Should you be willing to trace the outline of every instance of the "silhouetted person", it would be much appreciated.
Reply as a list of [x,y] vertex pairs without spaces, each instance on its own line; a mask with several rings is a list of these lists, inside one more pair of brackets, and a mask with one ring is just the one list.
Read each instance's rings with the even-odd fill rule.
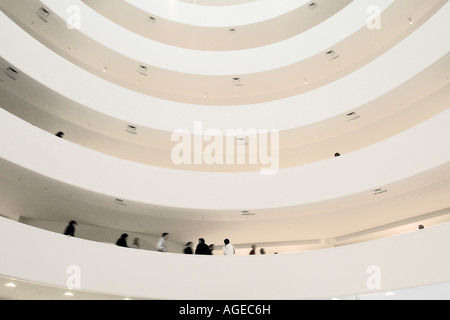
[[183,251],[184,254],[192,254],[194,253],[192,248],[193,244],[192,242],[187,242]]
[[260,254],[262,254],[262,255],[266,253],[264,248],[261,248],[260,250]]
[[64,235],[70,236],[74,237],[75,235],[75,225],[77,225],[77,222],[73,220],[71,221],[70,221],[64,232]]
[[204,239],[203,238],[199,238],[199,242],[196,248],[195,253],[197,255],[210,255],[210,250],[208,245],[206,244]]
[[224,255],[233,255],[235,254],[235,250],[234,246],[230,243],[229,239],[224,239],[224,244],[225,244],[223,248]]
[[57,137],[63,138],[64,134],[64,133],[60,131],[54,135],[58,136]]
[[250,255],[255,255],[256,253],[256,244],[254,244],[250,247],[252,248],[249,254]]
[[119,239],[117,240],[116,245],[119,246],[124,247],[128,247],[126,239],[127,239],[128,235],[129,234],[123,233]]
[[418,227],[418,229],[424,229],[424,227],[421,223]]

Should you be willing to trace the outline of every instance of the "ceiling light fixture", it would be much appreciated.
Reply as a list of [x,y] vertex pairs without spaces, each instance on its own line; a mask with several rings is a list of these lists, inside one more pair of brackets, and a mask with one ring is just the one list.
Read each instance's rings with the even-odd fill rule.
[[138,70],[137,69],[138,73],[139,73],[145,76],[147,76],[147,75],[148,68],[147,67],[143,65],[139,65]]
[[66,296],[73,296],[75,295],[71,292],[67,292],[63,294]]
[[116,198],[114,201],[115,203],[123,206],[126,206],[126,204],[124,200]]
[[13,80],[16,80],[17,79],[18,71],[11,67],[7,67],[4,71],[4,72],[7,76]]
[[387,296],[391,296],[396,294],[393,292],[386,292],[385,295]]
[[359,116],[361,115],[356,114],[356,112],[349,112],[351,113],[347,113],[346,116],[348,118],[347,121],[350,121],[355,120],[361,117]]
[[241,81],[242,80],[238,77],[234,77],[233,79],[232,77],[232,84],[235,86],[242,86]]
[[325,55],[331,60],[333,60],[339,58],[339,55],[337,54],[336,53],[334,50],[330,50],[326,52]]
[[124,130],[132,134],[137,134],[137,127],[136,127],[132,125],[127,125],[127,128]]
[[375,195],[387,192],[389,190],[385,189],[378,188],[374,190],[373,191],[374,195]]
[[236,139],[237,145],[248,145],[248,138],[245,136],[237,136]]
[[37,14],[43,21],[47,23],[48,22],[47,20],[50,14],[50,12],[44,8],[42,7],[38,9],[36,13],[37,13]]
[[413,24],[413,21],[411,17],[409,19],[409,24]]

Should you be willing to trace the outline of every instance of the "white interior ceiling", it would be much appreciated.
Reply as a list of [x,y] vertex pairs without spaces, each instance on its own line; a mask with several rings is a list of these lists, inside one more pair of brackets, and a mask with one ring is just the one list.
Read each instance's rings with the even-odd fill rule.
[[[68,142],[115,158],[164,169],[195,174],[234,174],[258,171],[260,167],[249,165],[175,165],[169,158],[174,145],[169,127],[177,128],[196,119],[211,125],[261,127],[288,123],[285,129],[280,131],[280,169],[293,169],[330,160],[337,151],[342,155],[362,153],[367,149],[392,139],[444,113],[449,107],[450,56],[446,44],[437,42],[424,31],[436,27],[433,18],[448,11],[448,0],[401,0],[376,2],[382,12],[380,29],[371,30],[365,24],[371,12],[358,21],[361,26],[346,30],[337,21],[355,19],[350,14],[353,7],[369,8],[375,1],[323,0],[280,8],[279,14],[270,15],[264,10],[245,21],[211,26],[209,20],[193,22],[182,14],[163,17],[166,8],[139,8],[134,1],[115,0],[105,1],[0,0],[4,26],[13,26],[19,30],[2,30],[3,47],[0,62],[0,107],[46,133],[64,132]],[[241,210],[199,207],[189,208],[127,200],[125,205],[119,204],[109,195],[78,187],[9,161],[5,156],[0,159],[0,215],[16,220],[62,222],[74,219],[87,228],[96,227],[157,237],[164,231],[170,231],[172,241],[181,244],[203,237],[211,243],[220,243],[227,236],[240,248],[247,248],[254,242],[287,251],[319,248],[328,239],[333,239],[337,246],[415,230],[418,224],[431,225],[450,221],[450,161],[414,175],[345,196],[297,205],[241,208],[255,215],[242,214]],[[226,10],[238,12],[247,6],[258,6],[259,1],[232,1],[185,0],[172,2],[172,14],[186,7],[197,13]],[[64,19],[49,8],[64,10],[71,3],[84,9],[91,20],[79,30],[68,29]],[[100,93],[100,86],[108,88],[112,97],[137,99],[115,101],[132,111],[122,117],[116,110],[96,109],[101,105],[114,104],[114,99]],[[322,98],[329,104],[307,106],[304,118],[292,116],[312,94]],[[105,41],[95,38],[101,27],[104,31],[119,30],[125,38],[123,49],[114,50],[119,38],[105,33]],[[144,62],[138,58],[164,47],[170,55],[149,58]],[[350,89],[364,88],[363,78],[368,89],[372,85],[373,99]],[[439,26],[439,36],[450,38],[449,23]],[[293,181],[287,190],[280,189],[276,200],[282,202],[284,193],[292,194]],[[49,15],[44,22],[36,12],[42,7],[47,8]],[[332,28],[337,36],[310,37]],[[9,66],[19,71],[16,80],[11,79],[6,71]],[[261,195],[250,189],[242,198],[248,197],[256,201]],[[14,41],[13,31],[21,32],[27,43]],[[187,191],[199,188],[193,179],[185,184]],[[329,88],[338,88],[336,96],[323,97]],[[343,109],[336,113],[337,97],[342,98]],[[240,72],[238,66],[253,59],[253,63]],[[144,76],[136,71],[145,64],[148,75]],[[137,126],[137,134],[127,132],[128,125]],[[374,157],[367,170],[376,165],[378,158]],[[351,108],[344,103],[361,100]],[[143,102],[141,109],[135,108],[138,100]],[[229,198],[225,191],[216,197]],[[238,85],[233,85],[233,78],[239,78]],[[277,1],[266,1],[267,7]],[[377,76],[373,69],[383,70]],[[92,79],[93,86],[83,79]],[[92,27],[98,21],[98,30]]]

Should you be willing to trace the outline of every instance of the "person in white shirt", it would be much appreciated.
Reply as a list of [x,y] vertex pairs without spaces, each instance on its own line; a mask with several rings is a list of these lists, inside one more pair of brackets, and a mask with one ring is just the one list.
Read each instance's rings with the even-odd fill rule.
[[230,243],[229,239],[225,239],[224,242],[225,244],[223,248],[224,255],[233,255],[235,254],[235,250],[234,246]]
[[167,232],[163,233],[161,238],[159,240],[157,244],[157,251],[162,252],[167,252],[166,241],[169,237],[169,233],[165,233]]

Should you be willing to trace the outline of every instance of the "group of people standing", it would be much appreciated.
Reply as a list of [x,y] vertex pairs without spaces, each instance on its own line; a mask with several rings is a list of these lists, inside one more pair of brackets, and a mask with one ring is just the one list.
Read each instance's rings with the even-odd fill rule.
[[[215,248],[214,244],[207,245],[204,238],[199,238],[195,251],[193,249],[193,243],[191,242],[186,243],[186,245],[183,251],[184,254],[188,254],[205,255],[213,255],[213,252]],[[233,255],[235,254],[235,250],[234,246],[230,243],[229,239],[225,239],[223,249],[224,255]]]
[[[209,255],[212,255],[215,248],[214,244],[207,245],[204,238],[199,238],[198,243],[195,250],[193,248],[193,242],[187,242],[183,251],[184,254]],[[169,237],[169,233],[163,233],[157,244],[157,251],[162,252],[166,252],[167,250],[166,245],[166,241]],[[224,244],[223,249],[224,255],[235,255],[235,247],[231,244],[229,239],[224,239]]]

